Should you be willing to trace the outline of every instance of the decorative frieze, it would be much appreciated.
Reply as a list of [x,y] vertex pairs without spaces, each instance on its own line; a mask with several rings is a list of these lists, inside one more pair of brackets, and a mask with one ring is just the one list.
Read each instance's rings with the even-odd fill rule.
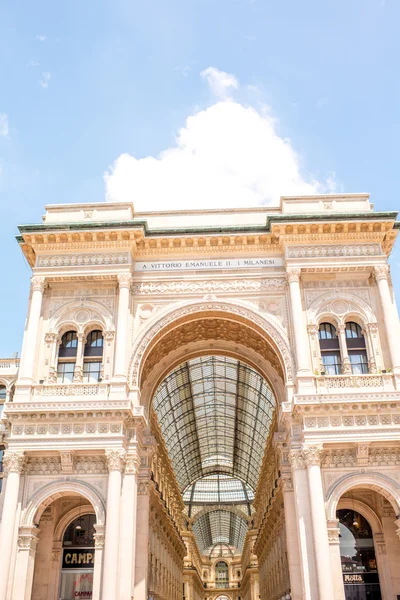
[[382,250],[379,244],[355,244],[347,245],[337,244],[333,245],[313,245],[289,246],[287,250],[287,254],[289,258],[309,258],[316,259],[320,258],[364,256],[382,256]]
[[359,428],[368,428],[386,426],[400,426],[400,414],[392,414],[388,413],[382,414],[366,414],[354,413],[356,414],[340,415],[312,416],[304,418],[304,430],[323,429],[336,429]]
[[71,384],[67,385],[58,385],[44,386],[35,390],[36,395],[47,396],[91,396],[98,395],[100,391],[100,386],[95,384],[80,385]]
[[134,295],[198,295],[210,293],[235,294],[253,292],[266,292],[271,291],[284,290],[286,286],[285,277],[269,277],[271,278],[259,279],[210,280],[188,281],[179,280],[167,281],[145,281],[133,285],[133,291]]
[[124,253],[104,253],[88,254],[84,253],[76,254],[54,255],[43,255],[38,257],[36,266],[44,268],[64,267],[68,267],[116,265],[129,264],[129,252]]

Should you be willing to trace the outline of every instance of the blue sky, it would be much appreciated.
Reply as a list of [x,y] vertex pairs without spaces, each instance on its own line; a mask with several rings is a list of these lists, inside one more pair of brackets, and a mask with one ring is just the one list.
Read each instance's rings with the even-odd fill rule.
[[[40,222],[46,203],[96,201],[131,198],[138,208],[176,208],[189,196],[192,208],[201,207],[201,193],[214,205],[272,203],[279,192],[322,191],[369,192],[377,210],[397,210],[398,141],[400,137],[399,103],[400,3],[396,0],[145,0],[83,0],[22,2],[17,0],[0,8],[0,196],[2,223],[2,273],[0,357],[20,350],[28,296],[29,270],[14,239],[17,223]],[[398,257],[392,258],[392,274],[398,288]]]

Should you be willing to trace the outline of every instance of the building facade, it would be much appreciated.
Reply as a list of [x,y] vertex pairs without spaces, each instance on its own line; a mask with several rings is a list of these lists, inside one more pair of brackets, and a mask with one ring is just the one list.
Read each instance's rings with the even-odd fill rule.
[[33,271],[21,359],[0,359],[0,516],[0,600],[282,600],[398,600],[400,594],[400,326],[387,262],[398,232],[397,213],[375,212],[366,194],[281,198],[280,207],[222,211],[136,213],[132,204],[48,205],[41,224],[21,226],[18,242]]

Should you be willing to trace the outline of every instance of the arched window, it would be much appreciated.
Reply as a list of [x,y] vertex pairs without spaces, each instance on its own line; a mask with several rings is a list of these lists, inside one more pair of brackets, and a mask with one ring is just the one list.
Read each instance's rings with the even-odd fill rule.
[[339,535],[341,560],[346,599],[359,598],[371,598],[371,600],[380,600],[381,598],[378,572],[372,530],[367,520],[359,513],[353,510],[347,509],[337,510],[337,517],[339,521],[340,537]]
[[320,324],[319,329],[319,341],[322,361],[326,375],[336,375],[341,373],[341,361],[340,346],[335,327],[330,323],[325,322]]
[[361,374],[368,373],[368,362],[365,339],[360,325],[354,322],[348,322],[345,327],[345,331],[348,354],[353,374]]
[[224,588],[228,586],[229,582],[229,574],[228,567],[227,563],[223,561],[218,561],[215,568],[216,574],[215,580],[216,582],[216,587],[219,588]]
[[57,371],[57,383],[69,383],[73,381],[75,366],[76,363],[78,340],[76,331],[67,331],[62,337],[59,349]]
[[98,382],[101,377],[101,373],[103,350],[103,333],[99,330],[94,330],[88,334],[84,349],[83,380],[90,383]]
[[96,519],[95,514],[84,514],[75,519],[66,529],[63,539],[63,547],[62,564],[60,598],[73,598],[78,597],[91,598],[93,586],[93,575],[95,551],[94,544],[94,526]]
[[0,385],[0,418],[3,411],[5,400],[6,402],[6,386],[4,385]]

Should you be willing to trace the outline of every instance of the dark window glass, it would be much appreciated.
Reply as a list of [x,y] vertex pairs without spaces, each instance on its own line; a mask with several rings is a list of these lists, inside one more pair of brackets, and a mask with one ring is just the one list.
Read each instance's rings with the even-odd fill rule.
[[6,399],[6,386],[2,385],[0,385],[0,401]]
[[325,372],[328,375],[336,375],[341,374],[341,359],[340,352],[321,352],[322,360]]
[[75,365],[75,362],[59,362],[57,366],[57,383],[70,383],[73,381]]
[[329,323],[321,323],[319,329],[319,341],[322,361],[326,375],[337,375],[341,373],[341,359],[339,341],[335,327]]
[[97,361],[85,361],[83,367],[83,382],[94,383],[99,381],[101,373],[101,369],[102,363]]
[[3,472],[3,462],[4,452],[4,448],[0,448],[0,472]]
[[321,323],[319,329],[319,339],[322,340],[326,340],[337,339],[337,335],[335,327],[332,324],[328,323]]
[[77,335],[75,331],[70,331],[65,333],[62,337],[61,342],[59,349],[59,357],[66,358],[72,357],[70,358],[76,357],[77,353],[77,346],[78,342]]
[[62,336],[61,346],[65,348],[76,348],[77,346],[78,341],[76,332],[72,331],[69,331]]
[[368,374],[368,362],[367,355],[365,351],[360,351],[354,350],[349,352],[349,357],[353,374]]
[[345,330],[346,338],[359,338],[364,339],[364,337],[360,325],[354,322],[348,322],[347,324],[346,322]]
[[93,514],[84,514],[73,521],[67,528],[64,535],[63,542],[64,547],[70,546],[74,547],[78,546],[89,547],[94,546],[94,540],[93,536],[95,532],[94,525],[96,521],[96,516]]
[[84,350],[84,357],[98,356],[102,356],[103,352],[103,336],[101,331],[96,330],[89,333],[86,342]]
[[346,341],[349,358],[353,374],[364,374],[368,373],[368,359],[366,349],[365,339],[360,326],[354,322],[348,322],[345,329],[346,335]]

